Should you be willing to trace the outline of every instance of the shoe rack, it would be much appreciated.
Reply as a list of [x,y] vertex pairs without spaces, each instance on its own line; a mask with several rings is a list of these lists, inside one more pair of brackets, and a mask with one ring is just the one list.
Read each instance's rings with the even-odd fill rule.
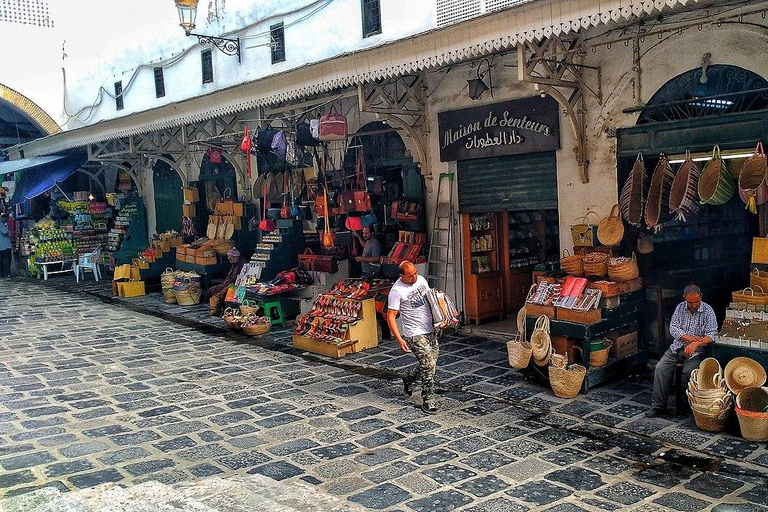
[[339,359],[349,353],[355,353],[378,345],[375,303],[373,298],[361,300],[341,298],[330,294],[321,294],[313,301],[309,312],[297,318],[293,336],[293,347]]

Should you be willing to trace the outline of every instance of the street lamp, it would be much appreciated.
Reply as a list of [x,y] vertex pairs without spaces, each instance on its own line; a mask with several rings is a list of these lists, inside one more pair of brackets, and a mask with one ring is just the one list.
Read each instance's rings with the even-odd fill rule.
[[239,63],[240,61],[240,43],[239,38],[234,39],[210,36],[193,33],[192,31],[195,27],[195,22],[197,11],[198,0],[174,0],[177,9],[179,14],[180,25],[184,30],[187,36],[196,36],[200,45],[207,45],[212,44],[218,49],[227,55],[237,55]]
[[[469,90],[468,92],[470,99],[475,100],[480,99],[484,92],[490,90],[491,97],[493,97],[493,90],[490,64],[489,60],[485,57],[476,68],[476,78],[467,80]],[[487,71],[482,73],[479,71],[483,63],[485,63],[487,67]],[[484,78],[487,73],[490,86],[485,83]]]

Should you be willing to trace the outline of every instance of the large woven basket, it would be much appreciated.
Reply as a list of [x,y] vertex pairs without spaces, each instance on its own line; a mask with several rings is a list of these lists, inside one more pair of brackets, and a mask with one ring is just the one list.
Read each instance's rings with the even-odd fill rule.
[[610,349],[614,343],[610,340],[605,340],[602,349],[595,351],[590,351],[590,367],[598,367],[606,365],[608,361]]
[[669,197],[675,175],[670,165],[666,155],[662,152],[658,163],[652,175],[645,207],[645,223],[650,228],[660,225],[674,217],[669,211]]
[[713,150],[713,157],[703,168],[699,179],[698,188],[699,197],[703,203],[714,205],[721,205],[727,202],[731,197],[735,189],[735,185],[733,180],[727,170],[724,160],[722,160],[719,147],[715,146]]
[[768,271],[762,271],[756,268],[755,267],[750,275],[750,287],[754,289],[754,288],[759,287],[764,290],[768,290]]
[[693,408],[692,410],[696,426],[703,430],[713,432],[720,432],[724,430],[728,414],[712,414],[699,411]]
[[622,216],[627,223],[633,226],[640,227],[643,221],[644,207],[648,185],[648,175],[644,163],[642,154],[638,153],[637,158],[630,174],[622,189],[619,202],[620,204]]
[[[705,389],[717,389],[721,388],[722,376],[722,369],[719,362],[714,358],[710,357],[703,360],[695,371],[696,371],[696,378],[692,379],[696,387],[702,390]],[[693,378],[693,371],[691,376]]]
[[623,238],[624,234],[624,225],[622,221],[619,204],[617,204],[612,207],[610,214],[599,223],[597,231],[598,240],[605,246],[615,246],[619,244]]
[[172,289],[173,287],[174,280],[176,277],[177,272],[171,268],[167,268],[160,276],[161,285],[161,289],[164,291],[168,289]]
[[176,293],[173,289],[172,286],[171,288],[162,290],[162,293],[164,297],[165,302],[170,304],[177,303]]
[[669,212],[675,214],[676,219],[685,222],[691,216],[697,213],[700,208],[700,204],[697,189],[700,174],[700,170],[692,159],[689,151],[687,149],[686,154],[686,159],[678,170],[673,182],[669,198]]
[[639,269],[635,253],[633,251],[632,258],[625,260],[620,260],[616,258],[609,258],[606,264],[609,278],[614,281],[629,281],[639,277]]
[[271,327],[271,321],[270,323],[254,325],[252,326],[242,326],[242,329],[245,334],[253,336],[260,335],[264,334],[270,331]]
[[561,269],[570,275],[580,277],[584,275],[583,258],[581,255],[570,255],[570,251],[567,249],[563,249],[563,256],[560,260],[560,265]]
[[184,306],[194,305],[200,302],[201,293],[201,289],[196,286],[190,286],[184,290],[176,290],[175,293],[178,304]]
[[737,414],[742,435],[746,440],[761,442],[768,441],[768,391],[758,387],[751,387],[741,390],[737,397],[737,404],[735,409]]
[[764,293],[758,286],[757,290],[752,288],[744,288],[746,289],[732,292],[733,302],[739,302],[756,305],[768,305],[768,293]]
[[243,317],[258,313],[258,311],[260,308],[256,303],[246,299],[239,305],[240,312]]
[[564,398],[573,398],[577,396],[582,385],[586,374],[586,367],[577,364],[573,364],[565,367],[550,365],[548,370],[549,372],[549,382],[554,393],[557,397]]
[[751,213],[757,213],[757,206],[765,203],[768,198],[768,184],[766,181],[766,173],[768,170],[768,164],[766,160],[766,156],[763,151],[762,142],[758,142],[757,146],[753,155],[745,160],[739,173],[738,182],[738,190],[740,198],[746,203]]
[[607,262],[609,255],[605,253],[598,252],[594,252],[583,257],[583,261],[584,275],[592,277],[606,277],[608,274]]
[[518,339],[507,341],[508,358],[510,366],[517,369],[522,369],[527,367],[530,362],[532,351],[531,344],[526,341]]
[[766,370],[756,361],[747,357],[736,357],[727,363],[724,373],[727,386],[733,393],[737,394],[743,389],[749,387],[759,387],[764,385],[766,381]]

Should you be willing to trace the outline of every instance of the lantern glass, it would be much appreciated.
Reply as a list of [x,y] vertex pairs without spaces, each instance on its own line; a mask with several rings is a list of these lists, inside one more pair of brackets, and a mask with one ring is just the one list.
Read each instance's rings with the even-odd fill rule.
[[191,31],[195,28],[195,23],[198,1],[199,0],[174,0],[179,14],[180,26],[184,29],[186,34],[189,35]]
[[485,83],[482,78],[478,77],[479,78],[471,79],[467,80],[468,84],[468,92],[469,96],[472,100],[476,100],[480,98],[485,91],[489,90],[489,87]]

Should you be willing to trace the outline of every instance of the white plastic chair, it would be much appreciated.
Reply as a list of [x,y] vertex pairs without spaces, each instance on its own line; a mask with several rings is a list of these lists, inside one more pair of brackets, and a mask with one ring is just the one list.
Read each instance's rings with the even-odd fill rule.
[[90,253],[82,254],[78,256],[77,269],[76,271],[79,277],[84,279],[86,269],[92,272],[96,281],[99,281],[101,277],[101,272],[100,267],[103,261],[101,244]]

